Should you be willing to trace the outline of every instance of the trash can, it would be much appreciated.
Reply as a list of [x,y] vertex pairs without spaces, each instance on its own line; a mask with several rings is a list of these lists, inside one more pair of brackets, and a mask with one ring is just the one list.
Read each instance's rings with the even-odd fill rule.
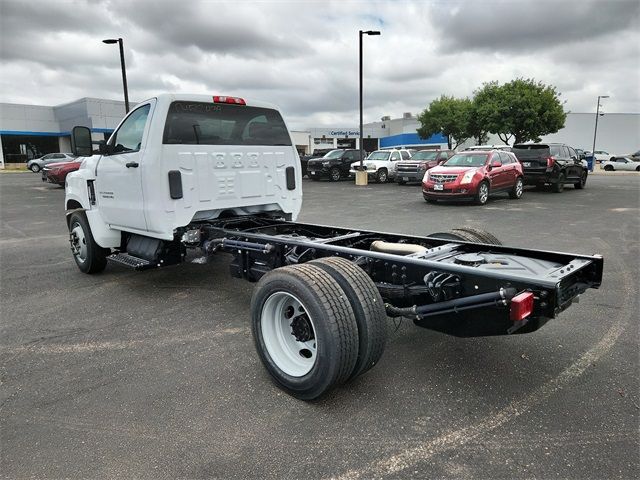
[[591,172],[595,171],[594,170],[594,156],[592,155],[588,155],[584,157],[587,162],[588,170]]

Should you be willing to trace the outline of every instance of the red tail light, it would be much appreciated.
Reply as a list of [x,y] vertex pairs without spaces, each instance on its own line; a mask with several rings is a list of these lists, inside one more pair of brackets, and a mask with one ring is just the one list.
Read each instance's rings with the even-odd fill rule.
[[551,168],[553,167],[555,162],[555,158],[552,156],[548,157],[547,158],[547,168]]
[[246,103],[244,99],[238,97],[218,96],[213,96],[213,99],[214,103],[222,103],[231,104],[242,105],[246,105]]
[[511,299],[510,310],[510,319],[515,322],[520,321],[529,316],[533,312],[534,302],[534,297],[533,293],[529,292],[524,292],[517,295]]

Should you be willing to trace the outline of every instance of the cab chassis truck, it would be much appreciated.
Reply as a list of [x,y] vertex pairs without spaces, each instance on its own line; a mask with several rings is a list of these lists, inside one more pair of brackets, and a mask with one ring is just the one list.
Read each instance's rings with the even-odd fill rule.
[[96,152],[89,128],[76,126],[71,134],[74,154],[85,157],[80,169],[67,177],[65,202],[72,254],[81,272],[100,273],[109,261],[138,270],[163,267],[191,260],[201,264],[217,253],[231,253],[230,274],[257,284],[251,299],[251,328],[258,355],[276,385],[297,398],[311,400],[367,371],[380,360],[386,342],[388,317],[408,317],[418,326],[461,337],[521,334],[535,331],[571,305],[585,290],[601,286],[604,258],[504,246],[490,233],[465,227],[421,237],[295,222],[302,203],[300,162],[286,125],[275,105],[233,97],[163,94],[141,103],[124,118],[107,142],[100,141]]

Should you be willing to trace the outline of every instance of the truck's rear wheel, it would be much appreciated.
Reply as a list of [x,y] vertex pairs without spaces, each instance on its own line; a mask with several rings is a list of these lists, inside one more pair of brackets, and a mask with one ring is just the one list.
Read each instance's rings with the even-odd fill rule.
[[352,262],[340,257],[328,257],[310,262],[311,265],[316,265],[329,273],[340,286],[345,293],[353,310],[358,330],[359,344],[357,361],[349,379],[353,379],[364,373],[377,364],[383,353],[387,337],[387,317],[382,297],[371,278],[359,267]]
[[281,388],[297,398],[308,400],[317,398],[339,383],[346,381],[353,371],[358,357],[358,330],[353,311],[345,293],[329,273],[317,266],[304,264],[279,268],[268,273],[259,282],[251,300],[252,329],[256,348],[262,362],[276,384]]
[[480,243],[496,245],[502,245],[502,243],[499,239],[489,232],[483,230],[470,227],[458,227],[460,228],[453,229],[447,232],[434,233],[427,236],[430,238],[439,238],[447,240],[457,240],[475,243]]
[[99,246],[94,240],[86,215],[81,210],[72,214],[69,221],[70,243],[73,256],[78,267],[82,272],[90,274],[100,272],[104,270],[107,262],[106,258],[110,251]]

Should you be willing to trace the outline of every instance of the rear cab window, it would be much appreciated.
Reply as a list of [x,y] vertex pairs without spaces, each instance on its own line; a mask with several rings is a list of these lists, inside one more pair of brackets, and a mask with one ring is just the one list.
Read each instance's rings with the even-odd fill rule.
[[272,109],[258,107],[199,102],[174,101],[169,107],[163,137],[163,144],[235,145],[292,146],[290,135],[279,112]]

